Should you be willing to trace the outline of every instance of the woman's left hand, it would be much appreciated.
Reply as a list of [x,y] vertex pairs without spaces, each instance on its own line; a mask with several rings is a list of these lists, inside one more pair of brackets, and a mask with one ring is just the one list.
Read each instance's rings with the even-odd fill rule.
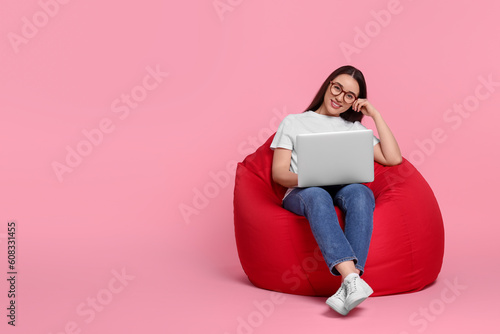
[[352,109],[357,112],[361,112],[365,115],[370,117],[374,117],[378,112],[372,104],[366,99],[359,98],[352,104]]

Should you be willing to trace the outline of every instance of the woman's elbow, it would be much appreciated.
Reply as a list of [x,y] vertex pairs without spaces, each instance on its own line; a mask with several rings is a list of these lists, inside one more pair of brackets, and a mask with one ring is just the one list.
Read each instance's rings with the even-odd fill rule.
[[401,155],[399,155],[399,156],[391,158],[387,163],[388,166],[395,166],[401,164],[403,161],[403,159]]
[[283,175],[283,172],[279,171],[275,172],[272,172],[272,181],[284,187],[288,187],[287,186],[286,176]]

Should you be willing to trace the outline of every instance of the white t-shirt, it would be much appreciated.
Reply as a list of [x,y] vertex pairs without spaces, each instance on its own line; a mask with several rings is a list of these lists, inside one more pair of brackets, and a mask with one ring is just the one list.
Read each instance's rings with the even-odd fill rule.
[[[295,149],[296,145],[296,135],[300,134],[311,133],[344,131],[361,130],[367,128],[358,121],[354,122],[347,121],[340,117],[319,114],[314,111],[310,110],[305,112],[297,114],[290,114],[285,117],[280,124],[273,140],[270,146],[273,150],[278,147],[292,150],[291,163],[289,170],[298,174],[297,161],[297,154]],[[374,146],[380,142],[378,138],[374,136],[373,141]],[[294,188],[289,188],[282,199],[284,199]]]

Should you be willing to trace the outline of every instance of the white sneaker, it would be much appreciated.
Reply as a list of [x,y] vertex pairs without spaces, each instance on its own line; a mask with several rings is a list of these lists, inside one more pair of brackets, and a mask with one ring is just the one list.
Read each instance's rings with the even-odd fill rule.
[[349,311],[345,308],[345,304],[346,296],[347,291],[345,285],[342,283],[340,287],[335,294],[330,297],[326,300],[326,304],[328,305],[334,310],[342,315],[347,315]]
[[361,278],[357,275],[344,279],[343,285],[345,285],[346,289],[346,294],[344,306],[348,312],[357,306],[372,294],[373,292],[372,288]]

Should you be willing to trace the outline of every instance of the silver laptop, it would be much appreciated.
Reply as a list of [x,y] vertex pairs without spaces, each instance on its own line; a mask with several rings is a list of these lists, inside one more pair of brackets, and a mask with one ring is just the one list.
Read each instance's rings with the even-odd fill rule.
[[373,131],[369,129],[362,130],[320,133],[301,134],[297,135],[296,141],[298,176],[298,187],[322,186],[372,182],[374,178]]

